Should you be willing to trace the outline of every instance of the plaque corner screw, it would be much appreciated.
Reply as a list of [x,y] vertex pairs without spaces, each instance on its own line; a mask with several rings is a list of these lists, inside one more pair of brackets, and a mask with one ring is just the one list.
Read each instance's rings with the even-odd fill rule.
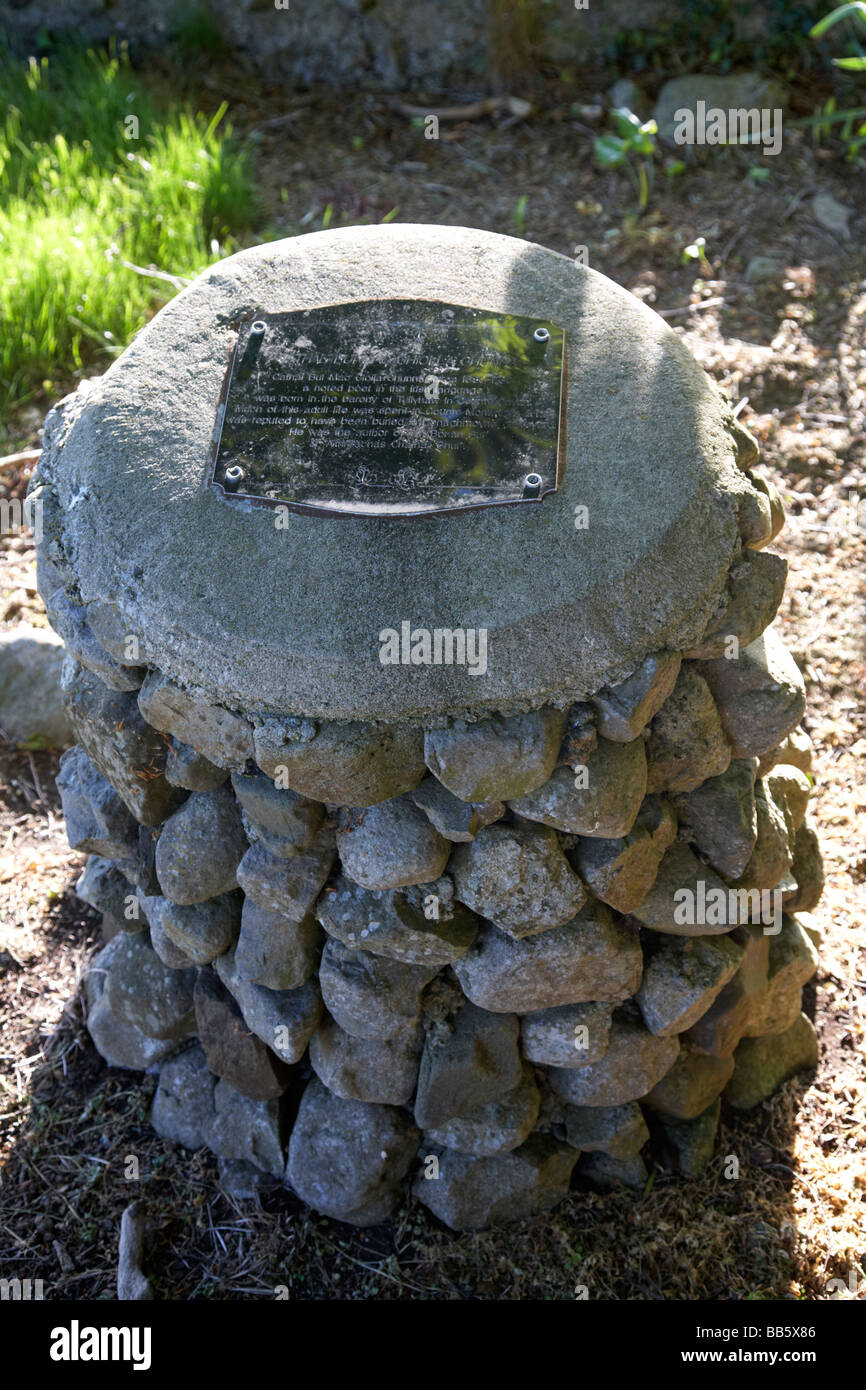
[[236,491],[244,477],[244,470],[236,464],[226,469],[224,476],[224,486],[226,490],[232,492]]
[[523,499],[534,499],[540,497],[541,489],[543,480],[538,473],[532,472],[525,476],[523,487]]
[[547,343],[550,338],[550,332],[546,327],[540,326],[534,330],[533,337],[536,342],[542,344]]

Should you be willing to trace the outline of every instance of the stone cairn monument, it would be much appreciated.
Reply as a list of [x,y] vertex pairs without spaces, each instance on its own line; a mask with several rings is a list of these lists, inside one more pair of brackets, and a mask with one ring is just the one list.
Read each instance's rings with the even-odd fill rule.
[[690,1175],[711,1161],[722,1101],[746,1110],[818,1058],[815,1031],[801,1009],[802,986],[815,971],[822,858],[807,813],[811,782],[803,680],[771,625],[783,592],[787,564],[769,548],[784,520],[777,492],[753,470],[758,450],[713,384],[659,317],[605,277],[524,241],[458,228],[394,225],[317,233],[247,250],[211,268],[163,309],[102,378],[86,382],[49,415],[34,492],[43,512],[38,582],[51,622],[66,643],[65,693],[78,744],[63,756],[58,780],[71,846],[90,855],[76,891],[103,916],[105,941],[87,978],[88,1030],[108,1065],[159,1073],[151,1120],[162,1137],[218,1155],[222,1183],[240,1196],[282,1181],[315,1210],[358,1226],[386,1221],[409,1190],[452,1229],[476,1228],[549,1210],[581,1173],[603,1187],[643,1184],[650,1150]]

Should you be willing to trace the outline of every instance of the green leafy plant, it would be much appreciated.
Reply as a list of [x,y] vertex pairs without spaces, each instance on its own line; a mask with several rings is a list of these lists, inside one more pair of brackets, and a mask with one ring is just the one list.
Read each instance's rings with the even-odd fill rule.
[[521,238],[525,238],[526,224],[526,217],[528,205],[528,195],[521,195],[518,199],[512,212],[512,219],[517,236]]
[[[853,0],[838,7],[814,25],[810,31],[810,37],[820,38],[841,21],[856,18],[866,26],[866,4],[861,0]],[[835,66],[852,71],[866,71],[866,54],[855,32],[852,37],[852,42],[858,51],[855,55],[832,59]]]
[[653,183],[653,156],[656,150],[657,123],[653,120],[642,123],[634,113],[625,108],[616,108],[611,113],[611,120],[615,128],[615,133],[609,132],[595,138],[594,149],[597,162],[604,169],[626,168],[636,188],[639,206],[642,211],[647,207]]
[[[850,42],[856,50],[855,54],[833,59],[834,65],[846,71],[859,72],[866,71],[866,53],[857,33],[858,23],[866,32],[866,4],[861,0],[853,0],[836,8],[814,25],[809,34],[814,38],[821,38],[832,28],[841,22],[849,22]],[[822,110],[811,122],[815,142],[836,123],[841,123],[841,136],[847,145],[846,156],[851,162],[858,161],[860,151],[866,144],[866,110],[854,107],[838,113],[835,108],[835,101],[831,96]]]
[[681,265],[686,266],[692,264],[699,266],[702,272],[706,272],[710,269],[706,257],[706,242],[703,236],[696,238],[694,242],[684,247],[681,253]]

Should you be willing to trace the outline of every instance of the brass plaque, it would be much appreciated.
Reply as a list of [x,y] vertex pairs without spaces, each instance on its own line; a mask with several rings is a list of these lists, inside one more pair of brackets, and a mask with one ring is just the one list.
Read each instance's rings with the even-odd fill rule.
[[343,515],[419,516],[495,505],[539,502],[557,487],[564,450],[565,343],[563,331],[550,322],[429,301],[376,300],[274,314],[263,311],[237,325],[237,336],[224,384],[214,436],[210,484],[225,500]]

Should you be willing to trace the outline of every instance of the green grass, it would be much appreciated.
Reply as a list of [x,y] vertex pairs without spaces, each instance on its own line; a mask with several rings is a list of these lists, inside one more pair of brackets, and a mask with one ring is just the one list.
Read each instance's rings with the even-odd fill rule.
[[[51,379],[118,353],[160,304],[208,264],[235,249],[237,236],[252,221],[254,202],[249,167],[223,122],[224,106],[210,121],[177,107],[167,108],[150,96],[124,56],[68,52],[24,63],[0,56],[0,372],[0,410],[23,401]],[[160,279],[153,269],[176,280]]]

